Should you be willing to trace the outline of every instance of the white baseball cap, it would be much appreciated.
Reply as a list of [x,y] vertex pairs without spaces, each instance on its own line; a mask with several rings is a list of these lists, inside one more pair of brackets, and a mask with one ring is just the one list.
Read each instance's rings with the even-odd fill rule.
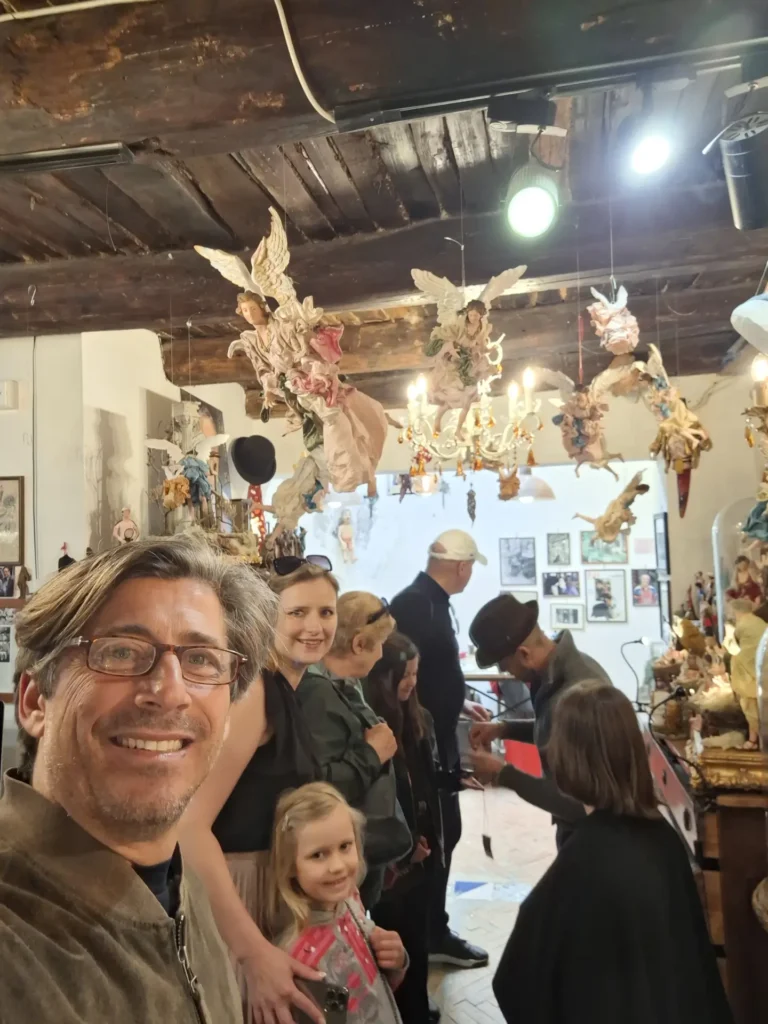
[[[452,561],[467,561],[476,562],[484,566],[488,564],[487,559],[479,550],[473,537],[464,531],[454,529],[443,532],[435,540],[430,547],[429,556],[439,560]],[[437,546],[442,547],[442,551],[434,551]]]

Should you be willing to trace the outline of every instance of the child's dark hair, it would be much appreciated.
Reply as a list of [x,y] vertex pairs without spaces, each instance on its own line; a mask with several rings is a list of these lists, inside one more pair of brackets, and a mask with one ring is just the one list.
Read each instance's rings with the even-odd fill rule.
[[424,713],[414,688],[406,703],[398,699],[398,687],[405,674],[408,663],[419,656],[418,648],[410,639],[397,631],[384,642],[382,658],[378,661],[369,674],[366,685],[366,696],[371,707],[390,727],[397,740],[399,749],[403,750],[404,744],[410,741],[418,742],[425,736]]

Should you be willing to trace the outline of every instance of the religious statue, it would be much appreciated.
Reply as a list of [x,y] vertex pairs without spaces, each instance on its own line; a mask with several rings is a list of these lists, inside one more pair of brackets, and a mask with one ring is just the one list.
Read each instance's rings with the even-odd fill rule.
[[583,520],[593,525],[596,536],[608,543],[614,542],[622,531],[628,533],[637,520],[630,508],[637,497],[650,491],[649,485],[642,483],[643,472],[641,469],[632,479],[617,498],[610,502],[604,514],[596,518],[592,518],[578,513],[573,516]]
[[752,602],[748,599],[735,599],[728,605],[728,613],[735,623],[734,638],[738,646],[738,652],[731,657],[731,684],[748,724],[748,737],[742,749],[758,750],[759,722],[756,664],[757,651],[768,623],[754,614]]
[[627,309],[628,293],[623,286],[618,289],[615,301],[611,301],[594,288],[590,291],[597,301],[588,307],[592,326],[600,340],[601,346],[614,356],[624,356],[634,351],[639,341],[639,329],[637,319]]
[[478,400],[478,383],[499,373],[501,358],[501,339],[493,344],[490,340],[492,326],[488,320],[488,313],[491,302],[513,286],[527,270],[527,266],[519,266],[491,278],[478,298],[465,303],[463,289],[427,271],[414,269],[411,274],[418,289],[437,304],[437,323],[424,349],[425,355],[433,360],[428,382],[428,401],[438,407],[434,427],[439,434],[446,411],[460,409],[455,435],[459,436],[472,403]]
[[658,421],[658,434],[649,448],[651,455],[662,455],[667,472],[671,467],[677,475],[678,493],[678,507],[680,518],[684,517],[688,502],[692,470],[699,464],[701,453],[712,449],[712,442],[710,436],[697,417],[688,407],[677,388],[671,384],[658,349],[653,345],[649,345],[649,360],[645,363],[636,363],[634,367],[639,370],[642,399]]
[[560,428],[563,445],[568,455],[576,464],[577,477],[582,466],[586,464],[595,469],[607,469],[618,481],[618,476],[608,463],[617,460],[624,461],[620,453],[612,453],[607,450],[602,419],[609,408],[604,399],[614,386],[632,372],[630,366],[610,366],[598,375],[587,385],[578,385],[564,373],[544,368],[535,368],[534,372],[542,383],[556,388],[560,393],[559,399],[550,399],[551,404],[560,410],[551,421]]
[[[242,351],[249,357],[263,394],[266,414],[279,401],[288,406],[290,426],[303,432],[305,448],[310,455],[320,452],[331,483],[337,492],[352,492],[362,483],[367,484],[369,497],[376,493],[375,472],[383,450],[389,422],[381,405],[344,381],[339,372],[341,327],[322,324],[323,310],[315,306],[311,295],[300,301],[286,272],[290,257],[285,231],[276,210],[271,209],[271,233],[261,240],[252,258],[250,272],[239,257],[219,250],[195,247],[224,277],[245,290],[238,296],[238,310],[251,325],[230,347],[229,356]],[[273,312],[266,303],[267,296],[278,304]]]
[[352,520],[352,512],[347,508],[342,514],[336,531],[336,535],[340,545],[342,553],[342,559],[344,563],[353,563],[357,561],[355,550],[355,529]]
[[131,517],[131,510],[129,506],[122,508],[122,517],[115,525],[112,532],[112,537],[120,544],[130,543],[139,539],[140,533],[138,526]]
[[730,585],[726,591],[726,597],[730,600],[746,600],[750,602],[753,608],[759,607],[763,600],[763,592],[759,570],[752,560],[746,555],[742,554],[737,557]]

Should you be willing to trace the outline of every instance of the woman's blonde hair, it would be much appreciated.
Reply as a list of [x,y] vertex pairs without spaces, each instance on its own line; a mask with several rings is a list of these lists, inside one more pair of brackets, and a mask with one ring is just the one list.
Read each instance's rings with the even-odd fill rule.
[[[340,587],[337,578],[331,573],[312,563],[303,563],[293,572],[286,575],[279,575],[273,572],[267,579],[268,588],[279,598],[291,588],[302,583],[323,579],[328,582],[338,597]],[[269,656],[266,666],[268,671],[275,672],[279,670],[279,660],[277,646],[280,641],[279,635],[275,634],[275,644]]]
[[[337,656],[351,654],[353,641],[359,635],[362,639],[364,648],[369,651],[377,643],[383,643],[395,629],[396,623],[392,616],[386,611],[382,614],[385,607],[381,599],[368,592],[354,591],[342,594],[337,604],[337,629],[331,653]],[[369,621],[375,616],[375,621]]]
[[327,817],[341,805],[348,810],[352,822],[360,866],[357,884],[363,880],[366,870],[363,855],[363,838],[364,816],[358,811],[349,806],[344,797],[330,784],[323,782],[313,782],[281,795],[276,808],[270,854],[271,902],[269,910],[270,931],[274,936],[287,928],[296,936],[306,927],[310,916],[310,901],[299,886],[296,875],[296,867],[299,833],[302,828]]

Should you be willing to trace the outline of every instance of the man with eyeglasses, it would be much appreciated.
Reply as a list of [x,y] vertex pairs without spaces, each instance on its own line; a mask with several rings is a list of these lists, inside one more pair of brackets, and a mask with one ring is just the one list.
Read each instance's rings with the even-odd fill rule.
[[179,1024],[224,1024],[243,1021],[240,996],[202,885],[183,867],[177,843],[179,819],[213,764],[224,740],[231,703],[249,688],[269,653],[276,611],[273,596],[247,567],[226,561],[195,539],[176,538],[126,545],[72,566],[46,584],[17,617],[16,709],[23,753],[20,769],[7,773],[0,809],[0,1013],[1,1022],[56,1020],[60,1024],[120,1024],[166,1020]]

